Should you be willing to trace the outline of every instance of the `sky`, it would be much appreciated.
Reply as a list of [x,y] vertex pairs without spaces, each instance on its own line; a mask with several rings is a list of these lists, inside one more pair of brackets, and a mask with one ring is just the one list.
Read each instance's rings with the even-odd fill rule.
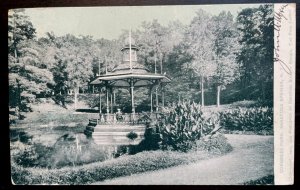
[[117,39],[122,32],[122,30],[128,30],[132,27],[132,30],[138,29],[143,21],[150,21],[157,19],[159,23],[165,26],[171,21],[178,20],[184,24],[189,24],[196,14],[196,11],[201,8],[213,15],[217,15],[222,11],[229,11],[236,17],[239,11],[240,11],[244,8],[258,7],[258,4],[232,4],[222,5],[186,5],[164,6],[144,6],[94,7],[78,7],[56,8],[29,8],[25,10],[26,15],[28,15],[36,30],[38,38],[45,36],[45,33],[53,31],[56,36],[61,36],[69,33],[76,36],[83,35],[91,35],[95,39],[105,38],[106,39]]

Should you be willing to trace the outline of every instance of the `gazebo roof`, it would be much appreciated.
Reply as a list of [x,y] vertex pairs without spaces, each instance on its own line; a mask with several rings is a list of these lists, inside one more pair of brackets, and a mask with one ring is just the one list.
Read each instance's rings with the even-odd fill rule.
[[157,85],[161,82],[162,83],[167,83],[171,81],[167,76],[159,74],[147,73],[137,73],[131,72],[133,73],[129,73],[117,74],[111,73],[101,76],[99,76],[89,84],[96,85],[104,85],[102,86],[108,85],[116,87],[130,87],[130,80],[133,79],[135,88],[136,87],[144,87],[153,85]]
[[171,81],[166,75],[152,73],[142,64],[138,63],[136,56],[136,52],[138,49],[136,45],[134,40],[130,37],[125,40],[125,44],[122,49],[122,51],[126,49],[130,49],[130,50],[135,52],[132,59],[128,60],[123,58],[122,62],[105,75],[99,76],[89,84],[95,85],[117,87],[130,87],[132,82],[134,87],[143,87],[157,85],[161,83],[167,83]]
[[130,71],[130,62],[128,61],[123,61],[123,63],[119,64],[119,65],[112,69],[111,73],[117,74],[132,73],[149,73],[149,70],[143,65],[135,61],[132,61],[132,68]]

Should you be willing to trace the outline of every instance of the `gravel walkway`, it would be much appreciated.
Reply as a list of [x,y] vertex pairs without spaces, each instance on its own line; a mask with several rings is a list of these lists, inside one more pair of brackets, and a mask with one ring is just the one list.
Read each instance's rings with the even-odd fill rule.
[[230,144],[233,146],[234,150],[229,154],[219,157],[207,160],[200,161],[192,164],[179,166],[157,171],[154,171],[131,175],[101,182],[94,183],[93,185],[229,185],[240,184],[247,181],[261,178],[268,175],[273,174],[273,157],[274,152],[273,147],[273,136],[242,135],[226,135]]

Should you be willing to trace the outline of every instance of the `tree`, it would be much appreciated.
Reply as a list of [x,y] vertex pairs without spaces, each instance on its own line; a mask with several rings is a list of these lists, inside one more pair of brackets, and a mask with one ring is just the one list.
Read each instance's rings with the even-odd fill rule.
[[96,41],[93,44],[93,49],[95,56],[96,59],[93,65],[94,69],[94,73],[96,72],[98,75],[99,71],[99,62],[100,64],[101,73],[106,73],[106,71],[110,71],[118,65],[120,64],[122,58],[120,49],[122,48],[122,44],[125,42],[120,40],[111,40],[101,39]]
[[236,61],[236,54],[239,48],[238,43],[238,33],[236,29],[236,26],[233,20],[233,17],[230,12],[226,12],[222,11],[218,16],[213,17],[214,27],[213,35],[215,36],[214,49],[213,49],[215,57],[215,61],[216,69],[212,77],[214,82],[217,87],[217,106],[221,105],[220,104],[220,98],[221,90],[226,88],[226,84],[227,85],[235,81],[239,76],[238,69],[238,65]]
[[10,61],[9,64],[9,79],[10,93],[15,95],[11,96],[10,103],[11,106],[18,106],[22,112],[28,110],[28,105],[33,102],[34,102],[36,95],[40,95],[45,96],[51,92],[50,86],[54,84],[52,73],[48,70],[45,67],[41,62],[40,57],[40,48],[35,40],[27,40],[20,43],[18,52],[19,52],[18,62]]
[[241,72],[241,85],[244,87],[253,86],[254,90],[251,91],[256,91],[260,92],[259,94],[254,96],[251,92],[246,93],[254,97],[260,98],[265,101],[266,100],[273,101],[273,87],[273,68],[274,32],[273,5],[262,5],[258,8],[250,8],[244,9],[239,13],[237,18],[238,28],[241,34],[239,41],[241,48],[238,55],[237,59],[240,64]]
[[49,86],[53,85],[53,78],[52,74],[43,64],[41,60],[41,53],[43,49],[38,42],[34,39],[35,29],[30,21],[28,16],[25,15],[23,9],[17,9],[9,11],[8,34],[9,62],[8,68],[9,70],[9,94],[10,96],[9,105],[21,111],[30,111],[30,103],[34,102],[36,95],[45,95],[50,93]]
[[213,24],[212,20],[210,15],[201,9],[197,13],[196,17],[192,21],[186,34],[186,38],[185,42],[189,48],[188,53],[192,55],[193,59],[191,63],[191,66],[196,74],[199,76],[199,80],[201,95],[201,105],[203,106],[205,105],[204,94],[204,83],[212,77],[215,71],[215,65],[214,56],[215,58],[214,49],[214,45],[215,37],[212,30]]
[[136,32],[137,39],[140,50],[139,54],[146,67],[147,67],[153,71],[159,73],[157,72],[163,73],[163,65],[165,61],[167,55],[172,49],[174,45],[174,44],[170,43],[170,38],[171,30],[169,30],[165,27],[160,24],[159,24],[157,20],[153,20],[152,22],[143,22],[142,25],[142,30]]
[[25,10],[23,9],[11,9],[8,14],[8,38],[9,54],[13,55],[17,62],[17,60],[19,52],[18,51],[18,47],[19,43],[25,40],[32,39],[35,37],[35,29],[32,24],[29,20],[28,16],[24,14]]
[[92,63],[93,57],[88,51],[87,44],[85,43],[91,44],[91,40],[89,38],[85,38],[79,39],[72,35],[67,35],[63,37],[62,36],[63,44],[60,50],[60,54],[59,58],[61,62],[65,64],[63,73],[64,72],[68,73],[68,76],[66,77],[67,81],[64,81],[63,85],[69,88],[74,90],[74,108],[77,109],[77,97],[79,93],[79,88],[86,84],[89,81],[92,74]]
[[165,65],[165,69],[172,79],[170,83],[166,86],[166,92],[168,92],[166,97],[169,101],[174,102],[185,99],[193,99],[194,97],[195,91],[194,93],[195,86],[193,83],[195,80],[195,75],[192,68],[191,68],[189,63],[193,60],[193,57],[189,54],[187,50],[188,48],[185,43],[181,43],[173,48],[173,50],[168,54]]

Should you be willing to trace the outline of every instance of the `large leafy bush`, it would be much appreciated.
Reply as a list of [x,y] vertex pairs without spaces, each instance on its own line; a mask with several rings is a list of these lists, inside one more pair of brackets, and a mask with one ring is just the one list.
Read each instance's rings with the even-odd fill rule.
[[245,131],[243,132],[249,131],[253,132],[257,134],[273,134],[273,110],[272,108],[264,107],[255,107],[251,108],[243,108],[231,109],[224,111],[220,113],[220,123],[224,128],[225,130],[234,131]]
[[173,106],[168,110],[162,114],[160,120],[156,125],[158,129],[158,133],[160,134],[160,147],[163,149],[168,149],[175,150],[186,151],[192,148],[195,144],[197,140],[210,134],[212,134],[220,128],[219,121],[217,113],[204,113],[200,104],[184,102]]

